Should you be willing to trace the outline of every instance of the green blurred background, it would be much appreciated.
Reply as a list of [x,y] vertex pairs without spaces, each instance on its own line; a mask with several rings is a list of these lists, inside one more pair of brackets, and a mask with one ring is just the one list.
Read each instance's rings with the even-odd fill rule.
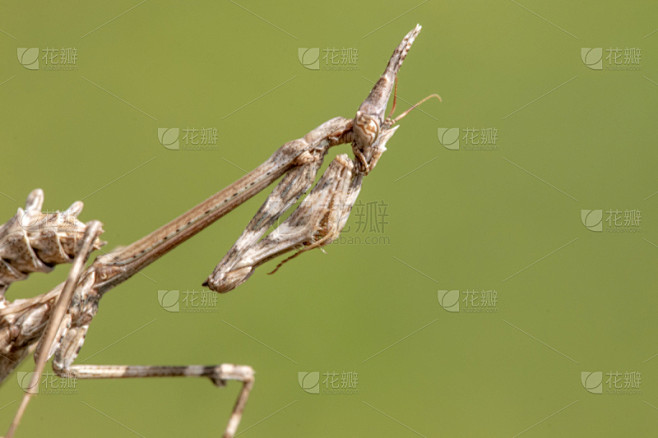
[[[268,264],[237,290],[206,303],[181,303],[177,313],[158,304],[159,289],[204,294],[200,284],[230,247],[267,194],[260,195],[105,296],[78,360],[89,364],[251,364],[258,376],[239,434],[246,437],[358,437],[654,436],[658,426],[657,209],[655,113],[658,97],[656,2],[423,1],[361,2],[130,2],[122,0],[110,3],[24,2],[0,3],[0,212],[8,220],[34,187],[45,189],[45,209],[63,209],[79,198],[86,204],[80,219],[103,221],[108,249],[134,241],[235,180],[267,158],[275,149],[336,115],[351,117],[382,71],[394,47],[417,22],[425,26],[400,72],[398,112],[430,93],[439,92],[445,102],[430,101],[404,119],[375,171],[367,178],[344,240],[326,250],[307,253],[268,277]],[[221,390],[200,378],[78,382],[70,392],[47,388],[31,404],[18,436],[220,436],[239,388],[236,382]],[[65,278],[67,266],[49,275],[36,274],[9,290],[10,299],[43,293]],[[5,431],[23,393],[13,375],[0,390],[0,428]],[[217,143],[193,151],[185,128],[217,128]],[[180,127],[180,150],[169,150],[159,142],[158,128]],[[438,128],[459,128],[460,149],[439,143]],[[37,48],[39,70],[19,64],[16,49]],[[76,48],[76,59],[46,58]],[[34,364],[30,358],[17,371],[29,372]],[[640,213],[640,218],[625,224],[624,215]],[[594,210],[583,224],[580,210]],[[350,152],[346,145],[330,153]]]

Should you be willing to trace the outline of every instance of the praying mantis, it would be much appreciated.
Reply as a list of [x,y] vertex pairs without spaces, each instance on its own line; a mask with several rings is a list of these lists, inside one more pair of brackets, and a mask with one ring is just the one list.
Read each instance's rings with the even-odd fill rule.
[[[275,270],[288,260],[306,251],[328,245],[340,235],[359,194],[364,178],[374,169],[386,148],[387,143],[399,128],[396,124],[414,108],[436,94],[427,97],[397,117],[391,119],[395,106],[398,71],[422,26],[418,25],[403,38],[394,51],[384,72],[352,119],[337,117],[322,124],[304,136],[281,146],[262,164],[232,184],[170,222],[130,245],[100,256],[85,270],[84,265],[93,251],[101,246],[102,224],[98,221],[83,223],[77,220],[83,204],[76,203],[63,213],[41,213],[44,196],[39,188],[31,193],[24,209],[0,229],[0,381],[6,378],[35,346],[35,372],[5,438],[13,438],[49,357],[56,375],[81,379],[98,379],[152,377],[207,377],[217,386],[225,386],[230,379],[242,382],[242,387],[223,433],[225,438],[234,438],[255,379],[253,370],[249,365],[184,366],[76,365],[75,360],[84,342],[87,331],[103,295],[279,179],[278,183],[232,247],[203,284],[213,291],[225,293],[244,283],[260,265],[283,254],[298,251],[278,265]],[[48,272],[55,264],[71,262],[72,266],[66,280],[51,291],[33,298],[10,302],[3,297],[12,282],[24,279],[32,272]],[[340,144],[351,144],[354,160],[346,154],[337,155],[313,187],[317,174],[329,149]],[[290,208],[309,190],[308,194],[289,217],[265,235]],[[388,118],[385,114],[391,93],[395,98]]]

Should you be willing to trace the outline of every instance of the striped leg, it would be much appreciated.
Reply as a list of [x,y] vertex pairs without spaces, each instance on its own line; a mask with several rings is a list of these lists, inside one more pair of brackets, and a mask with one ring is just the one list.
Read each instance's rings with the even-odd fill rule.
[[62,377],[82,379],[108,379],[154,377],[207,377],[218,387],[225,386],[228,380],[235,380],[243,382],[243,386],[235,404],[223,436],[225,438],[233,438],[241,421],[242,414],[246,405],[248,397],[255,381],[253,368],[245,365],[223,364],[215,366],[200,366],[196,365],[184,366],[133,366],[111,365],[72,365],[67,367],[54,361],[53,368],[56,374]]

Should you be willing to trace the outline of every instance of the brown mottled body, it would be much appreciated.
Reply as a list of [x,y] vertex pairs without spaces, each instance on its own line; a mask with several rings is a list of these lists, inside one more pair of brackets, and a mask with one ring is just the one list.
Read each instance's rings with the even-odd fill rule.
[[[25,210],[19,208],[15,216],[6,223],[0,227],[0,309],[3,305],[4,293],[13,282],[26,279],[31,272],[50,272],[56,264],[71,263],[77,253],[85,231],[85,225],[77,219],[83,208],[83,204],[79,201],[74,203],[64,212],[44,213],[42,209],[44,195],[42,189],[35,189],[29,195],[26,202]],[[99,249],[104,243],[97,239],[94,243],[94,249]]]
[[[231,438],[235,435],[245,405],[254,382],[254,371],[247,365],[186,366],[74,365],[90,323],[97,311],[99,300],[104,294],[276,181],[283,177],[241,235],[204,284],[218,292],[229,291],[247,280],[256,267],[275,257],[294,250],[298,251],[292,258],[305,251],[328,244],[339,235],[359,194],[364,177],[375,167],[388,141],[396,131],[395,120],[385,119],[384,115],[399,69],[421,28],[417,25],[402,41],[393,54],[384,73],[352,119],[337,117],[324,123],[301,138],[284,144],[264,163],[231,185],[162,227],[134,243],[97,258],[87,269],[81,269],[90,251],[101,246],[96,236],[102,231],[98,222],[85,225],[75,219],[83,205],[76,203],[64,213],[55,213],[56,222],[66,224],[52,232],[17,230],[17,224],[38,224],[43,194],[36,190],[30,196],[25,210],[0,229],[0,243],[6,243],[0,258],[0,382],[16,367],[38,341],[42,341],[36,353],[37,370],[42,370],[46,360],[54,354],[53,367],[57,375],[81,378],[121,378],[179,376],[209,378],[216,386],[224,386],[228,380],[240,380],[243,386],[223,437]],[[31,272],[48,272],[54,264],[73,261],[68,280],[48,293],[26,300],[5,301],[2,294],[12,282],[24,278]],[[308,195],[287,219],[263,238],[268,229],[311,187],[328,148],[350,142],[356,159],[341,155],[336,157]],[[6,437],[11,438],[29,399],[27,394]]]

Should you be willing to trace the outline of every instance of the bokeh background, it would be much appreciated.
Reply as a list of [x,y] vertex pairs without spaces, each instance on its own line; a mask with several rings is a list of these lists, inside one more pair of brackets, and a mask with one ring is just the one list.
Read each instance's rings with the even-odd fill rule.
[[[267,158],[276,148],[338,114],[350,118],[384,68],[394,47],[417,22],[425,26],[400,72],[398,112],[431,93],[440,92],[444,102],[430,101],[404,119],[375,171],[368,178],[341,242],[303,255],[269,277],[265,265],[241,288],[216,298],[200,285],[238,236],[267,194],[261,194],[105,296],[78,361],[89,364],[251,364],[258,376],[239,434],[245,437],[357,437],[653,436],[658,425],[657,208],[655,115],[658,96],[656,2],[406,1],[259,2],[255,1],[156,2],[119,0],[112,3],[16,2],[0,4],[0,212],[8,220],[34,187],[45,189],[45,209],[63,209],[79,198],[86,204],[81,220],[102,220],[108,249],[132,242],[226,186]],[[234,382],[222,390],[199,378],[112,381],[77,381],[73,389],[51,382],[31,404],[18,436],[117,437],[220,436],[240,386]],[[49,275],[38,274],[10,289],[10,299],[41,294],[65,278],[67,266]],[[7,427],[22,395],[19,373],[5,382],[0,391],[0,428]],[[27,359],[17,371],[30,372],[34,362]]]

